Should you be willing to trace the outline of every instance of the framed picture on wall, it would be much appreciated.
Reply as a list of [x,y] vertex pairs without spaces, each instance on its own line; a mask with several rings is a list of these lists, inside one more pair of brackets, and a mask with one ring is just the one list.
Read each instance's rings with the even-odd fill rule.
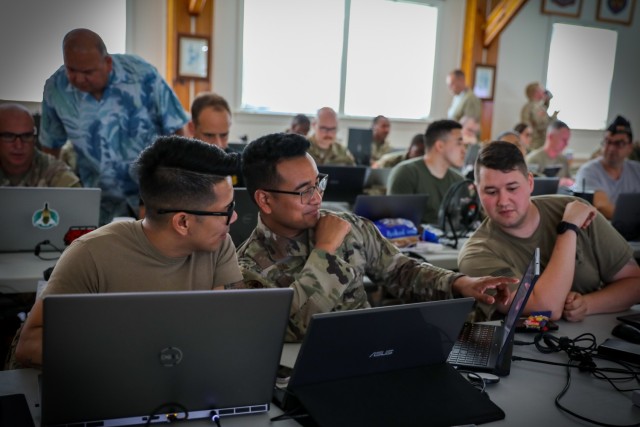
[[598,0],[597,15],[596,17],[599,21],[615,23],[626,25],[631,25],[635,6],[636,0],[619,0],[615,1],[603,0]]
[[542,0],[541,12],[545,14],[554,15],[558,15],[570,17],[579,17],[581,12],[582,0]]
[[209,80],[209,66],[210,62],[209,41],[209,37],[187,34],[178,34],[178,48],[177,50],[178,58],[177,62],[178,66],[177,74],[178,78],[199,79]]
[[483,64],[476,64],[475,69],[474,88],[474,92],[477,97],[483,100],[492,100],[494,95],[495,77],[495,66]]

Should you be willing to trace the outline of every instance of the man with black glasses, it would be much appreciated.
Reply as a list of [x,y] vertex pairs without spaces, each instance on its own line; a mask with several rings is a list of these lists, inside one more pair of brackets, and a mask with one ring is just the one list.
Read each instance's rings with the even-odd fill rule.
[[[52,274],[42,296],[65,293],[95,293],[145,291],[209,290],[241,286],[242,277],[237,261],[234,246],[228,234],[230,224],[236,220],[237,215],[234,211],[234,196],[230,175],[238,170],[239,154],[226,154],[218,147],[195,140],[177,136],[160,137],[150,146],[142,152],[136,163],[141,195],[146,207],[146,217],[139,221],[121,221],[108,224],[75,240],[63,253]],[[42,359],[42,300],[38,298],[20,334],[15,357],[24,366],[39,366]]]
[[[264,136],[250,143],[244,150],[242,168],[247,189],[260,211],[257,228],[238,250],[238,258],[247,287],[291,287],[294,292],[286,341],[301,340],[313,314],[325,312],[365,308],[370,307],[363,283],[365,275],[376,285],[384,286],[390,293],[405,302],[445,299],[457,296],[470,296],[489,304],[504,304],[508,298],[507,286],[515,280],[498,277],[473,278],[436,267],[405,256],[395,246],[382,236],[373,223],[368,220],[346,212],[331,212],[319,208],[327,185],[327,175],[319,174],[313,157],[307,153],[309,142],[300,135],[280,133]],[[500,291],[495,298],[484,293],[488,288]]]
[[601,156],[586,163],[579,168],[576,177],[575,185],[579,191],[594,191],[593,205],[608,219],[612,219],[618,196],[623,193],[635,193],[640,192],[640,162],[629,160],[628,157],[633,150],[633,141],[630,123],[623,116],[617,116],[615,120],[609,125],[605,133],[602,152]]
[[50,155],[42,152],[36,146],[36,130],[34,120],[29,110],[20,104],[8,103],[0,105],[0,186],[43,187],[81,187],[80,180],[66,164]]

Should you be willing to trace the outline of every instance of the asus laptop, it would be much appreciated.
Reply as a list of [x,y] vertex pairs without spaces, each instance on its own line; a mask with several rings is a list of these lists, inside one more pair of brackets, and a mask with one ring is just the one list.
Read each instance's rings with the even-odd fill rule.
[[319,173],[329,174],[329,181],[323,197],[323,201],[336,202],[345,202],[350,204],[354,203],[356,196],[363,193],[365,175],[368,168],[364,166],[348,166],[326,165],[318,165],[318,169]]
[[319,426],[386,426],[413,425],[445,426],[482,423],[505,418],[504,412],[459,374],[446,360],[456,338],[474,302],[471,298],[458,299],[318,314],[313,316],[297,357],[288,386],[284,407],[293,412],[306,411]]
[[249,237],[257,225],[258,219],[258,207],[253,201],[246,188],[242,187],[234,188],[235,210],[238,216],[236,221],[232,224],[231,223],[229,234],[230,234],[235,246],[238,247]]
[[354,214],[367,218],[373,221],[385,218],[402,218],[410,220],[413,224],[417,226],[421,224],[425,206],[429,197],[428,194],[409,194],[405,195],[383,195],[379,196],[367,195],[357,195],[353,209]]
[[542,195],[557,194],[559,186],[559,178],[555,177],[534,177],[534,187],[531,195],[533,196]]
[[81,424],[101,426],[133,425],[160,422],[166,423],[170,414],[175,414],[176,419],[194,419],[263,413],[269,410],[293,292],[290,288],[277,289],[56,295],[44,298],[43,365],[41,388],[42,426]]
[[[64,188],[42,187],[0,187],[0,199],[2,203],[0,214],[0,252],[10,252],[33,251],[38,244],[46,240],[61,250],[65,248],[65,236],[71,229],[88,227],[94,228],[99,225],[100,198],[101,190],[97,188]],[[53,250],[51,246],[45,245],[42,250]]]
[[354,156],[358,165],[370,166],[373,136],[372,129],[354,128],[348,128],[348,137],[347,148]]
[[521,280],[508,312],[500,325],[494,325],[479,323],[466,323],[448,358],[448,362],[458,368],[484,372],[490,372],[497,375],[505,376],[510,373],[513,338],[516,323],[526,305],[535,283],[540,274],[540,260],[539,249],[537,248]]
[[628,241],[640,240],[640,193],[623,193],[618,196],[613,217],[611,221],[614,228]]

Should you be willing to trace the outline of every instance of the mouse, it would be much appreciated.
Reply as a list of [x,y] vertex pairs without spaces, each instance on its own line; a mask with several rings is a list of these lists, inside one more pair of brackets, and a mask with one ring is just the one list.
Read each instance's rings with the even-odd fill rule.
[[614,336],[635,344],[640,344],[640,329],[625,323],[620,323],[614,327],[611,333]]

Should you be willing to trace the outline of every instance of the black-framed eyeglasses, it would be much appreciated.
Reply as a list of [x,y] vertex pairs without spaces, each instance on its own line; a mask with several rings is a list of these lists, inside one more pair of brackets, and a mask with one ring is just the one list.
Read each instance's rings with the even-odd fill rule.
[[198,216],[227,216],[226,225],[229,225],[234,212],[235,204],[235,199],[228,206],[227,211],[222,212],[206,211],[199,210],[179,209],[158,209],[156,212],[159,214],[176,213],[180,213],[180,212]]
[[0,132],[0,141],[7,143],[11,143],[15,142],[19,137],[23,143],[32,143],[35,139],[35,132],[28,132],[19,134],[8,132]]
[[299,195],[302,204],[308,204],[311,202],[316,190],[322,195],[326,189],[328,182],[328,174],[318,174],[318,181],[316,185],[312,186],[303,191],[295,192],[297,191],[288,191],[272,189],[261,189],[264,191],[282,194]]

